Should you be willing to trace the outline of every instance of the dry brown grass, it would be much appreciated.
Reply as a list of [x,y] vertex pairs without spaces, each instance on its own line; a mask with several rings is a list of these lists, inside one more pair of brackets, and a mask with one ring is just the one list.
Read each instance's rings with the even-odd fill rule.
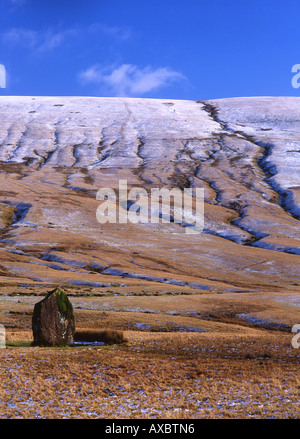
[[[0,303],[0,313],[7,328],[7,340],[11,341],[7,349],[0,349],[1,366],[0,377],[0,418],[158,418],[189,419],[204,418],[299,418],[299,358],[300,350],[291,347],[292,333],[276,328],[276,323],[296,323],[300,313],[293,304],[294,296],[287,303],[285,295],[274,294],[265,295],[251,294],[197,295],[126,296],[70,297],[74,307],[77,333],[98,341],[105,328],[114,334],[123,334],[128,343],[99,346],[72,346],[65,348],[22,347],[21,340],[32,340],[31,317],[34,303],[41,298],[34,296],[2,296]],[[275,323],[273,327],[253,324],[238,317],[241,313]]]
[[149,333],[133,331],[126,333],[128,344],[103,347],[59,348],[8,348],[1,351],[0,393],[2,404],[0,410],[0,418],[176,418],[299,418],[299,394],[300,382],[297,350],[291,348],[288,335],[274,335],[238,337],[218,334],[214,335],[189,333]]

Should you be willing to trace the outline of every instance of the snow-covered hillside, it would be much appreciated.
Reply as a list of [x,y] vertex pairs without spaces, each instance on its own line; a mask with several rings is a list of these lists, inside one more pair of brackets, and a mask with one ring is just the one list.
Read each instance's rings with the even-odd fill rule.
[[[300,231],[300,98],[273,97],[224,99],[213,101],[185,101],[117,98],[53,97],[1,97],[0,101],[1,237],[0,264],[3,281],[61,283],[96,286],[121,282],[147,282],[218,291],[238,289],[299,287]],[[181,224],[99,224],[95,217],[99,203],[96,199],[97,190],[102,187],[118,188],[119,180],[127,180],[129,187],[142,187],[150,191],[152,187],[204,188],[205,203],[204,208],[205,217],[204,232],[198,235],[186,235]]]

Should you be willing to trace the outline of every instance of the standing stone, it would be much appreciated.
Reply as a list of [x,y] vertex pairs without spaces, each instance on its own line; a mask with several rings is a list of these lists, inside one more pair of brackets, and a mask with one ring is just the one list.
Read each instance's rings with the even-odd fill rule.
[[48,293],[44,299],[35,304],[32,320],[32,326],[34,341],[34,345],[41,346],[65,346],[72,340],[75,330],[75,324],[74,320],[73,307],[66,294],[62,289],[56,288]]

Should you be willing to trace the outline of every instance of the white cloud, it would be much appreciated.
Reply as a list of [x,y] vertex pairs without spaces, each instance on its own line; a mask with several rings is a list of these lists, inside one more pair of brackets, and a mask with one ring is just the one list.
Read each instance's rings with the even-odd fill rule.
[[59,32],[51,30],[52,29],[40,32],[22,28],[13,28],[8,31],[2,34],[2,38],[4,42],[14,45],[20,44],[28,48],[33,49],[37,52],[48,52],[60,46],[63,41],[68,35],[74,31],[70,29],[65,31]]
[[60,46],[63,42],[67,36],[69,32],[57,32],[49,31],[44,34],[44,35],[37,47],[38,52],[48,52],[53,50]]
[[125,28],[117,26],[111,26],[101,23],[94,23],[87,28],[88,32],[96,33],[100,33],[107,36],[119,41],[124,41],[130,38],[132,34],[131,29],[129,28]]
[[[93,39],[98,34],[109,36],[108,37],[117,41],[124,41],[131,37],[131,32],[129,28],[123,28],[115,26],[109,26],[100,23],[96,23],[84,28],[79,27],[69,28],[58,30],[54,28],[44,29],[39,31],[20,27],[12,28],[4,32],[0,33],[1,38],[4,43],[14,45],[21,45],[37,53],[47,53],[61,46],[66,41],[71,38],[79,37],[82,39],[86,35],[93,35]],[[10,1],[20,2],[25,0],[12,0]]]
[[32,47],[37,44],[37,32],[22,28],[13,28],[8,31],[7,31],[2,34],[2,38],[6,43],[15,44],[21,43],[27,46]]
[[83,84],[92,83],[103,86],[116,96],[140,96],[157,89],[168,86],[177,81],[186,79],[182,74],[166,67],[162,67],[155,69],[148,67],[140,69],[135,65],[129,64],[123,64],[118,67],[104,69],[96,65],[89,68],[79,74],[79,78]]

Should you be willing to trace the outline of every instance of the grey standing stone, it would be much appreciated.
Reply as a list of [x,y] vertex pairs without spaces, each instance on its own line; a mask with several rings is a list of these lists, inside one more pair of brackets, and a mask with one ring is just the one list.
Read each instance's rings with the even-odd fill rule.
[[33,345],[40,346],[65,346],[72,340],[75,330],[75,325],[73,309],[72,305],[65,292],[60,288],[56,288],[48,293],[44,299],[35,304],[32,320],[32,326],[34,341]]

